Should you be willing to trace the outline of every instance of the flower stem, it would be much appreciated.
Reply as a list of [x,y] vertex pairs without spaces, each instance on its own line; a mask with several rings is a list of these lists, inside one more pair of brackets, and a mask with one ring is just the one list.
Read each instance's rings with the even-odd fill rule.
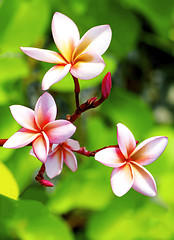
[[92,156],[93,158],[97,152],[106,148],[115,147],[113,148],[118,148],[118,145],[109,145],[111,146],[107,146],[93,151],[90,151],[86,150],[86,147],[82,147],[78,150],[75,150],[71,149],[72,151],[85,156],[90,157]]
[[79,83],[78,78],[77,78],[73,76],[72,76],[74,81],[75,87],[74,91],[75,93],[76,108],[80,107],[79,106],[79,99],[80,87]]
[[42,186],[49,187],[53,187],[54,185],[49,181],[44,179],[44,176],[43,176],[45,172],[45,164],[42,164],[42,165],[36,177],[35,176],[35,180],[41,184]]

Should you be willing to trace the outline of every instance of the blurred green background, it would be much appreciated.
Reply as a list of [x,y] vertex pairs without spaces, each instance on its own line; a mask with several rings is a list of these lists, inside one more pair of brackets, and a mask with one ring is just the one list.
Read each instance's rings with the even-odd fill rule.
[[[74,138],[80,141],[81,146],[86,146],[90,151],[109,145],[116,144],[116,125],[119,121],[129,127],[137,140],[141,141],[152,136],[162,135],[169,137],[169,142],[165,151],[157,161],[147,167],[157,181],[158,195],[154,198],[149,198],[131,190],[121,198],[115,196],[112,192],[110,184],[110,176],[112,169],[102,165],[91,158],[77,156],[78,164],[78,172],[72,173],[65,165],[62,174],[53,180],[55,187],[51,189],[46,189],[33,180],[41,165],[37,159],[29,155],[29,147],[13,150],[0,148],[0,239],[49,240],[123,240],[149,240],[174,239],[174,159],[173,155],[174,135],[174,80],[174,0],[45,0],[0,0],[0,129],[0,138],[7,138],[20,128],[13,118],[10,113],[9,106],[13,104],[20,104],[33,108],[38,98],[42,94],[41,87],[41,81],[46,71],[50,68],[51,64],[39,62],[26,56],[18,47],[35,47],[56,50],[51,33],[51,22],[54,12],[59,11],[70,17],[77,25],[82,36],[88,29],[94,26],[104,24],[110,24],[113,34],[111,45],[103,57],[106,63],[106,67],[103,73],[97,78],[87,81],[80,81],[81,90],[81,103],[91,97],[96,96],[100,97],[100,92],[102,77],[110,70],[112,74],[113,87],[109,99],[98,108],[83,114],[82,118],[75,122],[78,128]],[[72,114],[75,108],[73,90],[73,81],[69,75],[65,79],[51,87],[49,91],[55,99],[58,106],[58,118],[65,118],[67,113]]]

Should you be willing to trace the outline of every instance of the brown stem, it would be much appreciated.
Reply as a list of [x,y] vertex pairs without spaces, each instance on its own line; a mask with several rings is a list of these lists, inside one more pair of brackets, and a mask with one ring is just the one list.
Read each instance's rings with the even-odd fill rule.
[[79,99],[80,87],[79,83],[78,78],[77,78],[73,76],[72,75],[74,82],[75,86],[74,90],[75,94],[76,108],[80,107],[79,106]]
[[106,148],[108,148],[113,147],[118,148],[118,145],[109,145],[111,146],[107,146],[93,151],[89,151],[85,149],[87,148],[83,147],[82,147],[78,150],[72,150],[72,151],[88,157],[92,157],[90,156],[94,157],[97,152]]
[[44,178],[44,176],[43,175],[45,171],[45,164],[42,164],[42,165],[36,177],[35,178],[36,181],[40,182],[42,178],[43,180]]
[[55,185],[53,183],[49,181],[44,179],[44,176],[43,176],[45,172],[45,164],[42,164],[42,165],[36,177],[35,176],[35,180],[41,184],[42,186],[47,187],[52,187]]
[[106,98],[105,100],[102,96],[99,100],[96,101],[97,97],[92,97],[94,98],[89,99],[84,103],[79,106],[74,113],[75,114],[69,115],[67,115],[67,120],[73,123],[76,119],[80,117],[82,113],[92,108],[96,108],[97,107],[106,100]]

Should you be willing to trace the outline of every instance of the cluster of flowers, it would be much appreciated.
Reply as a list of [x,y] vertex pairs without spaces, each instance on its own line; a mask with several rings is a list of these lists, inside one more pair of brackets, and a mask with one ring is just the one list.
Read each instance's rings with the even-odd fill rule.
[[137,142],[129,129],[121,123],[117,123],[117,137],[118,145],[106,147],[90,152],[85,149],[80,147],[79,142],[69,138],[74,134],[76,128],[72,123],[86,110],[96,107],[109,97],[111,86],[111,77],[109,72],[104,78],[102,84],[102,96],[98,101],[96,97],[88,99],[86,103],[79,105],[78,95],[80,90],[78,80],[78,78],[86,80],[96,77],[103,71],[105,64],[101,56],[107,49],[111,40],[111,30],[109,25],[103,25],[91,28],[80,40],[78,28],[73,21],[63,14],[56,12],[53,17],[52,24],[52,30],[53,38],[58,49],[59,53],[53,51],[27,47],[20,48],[24,53],[33,58],[38,60],[56,64],[45,75],[42,82],[42,90],[47,90],[53,84],[61,80],[69,71],[72,76],[75,84],[76,109],[75,113],[67,118],[67,120],[56,120],[57,110],[56,104],[52,96],[47,92],[43,93],[36,103],[34,111],[24,106],[14,105],[10,107],[14,119],[23,127],[7,140],[3,146],[6,148],[19,148],[32,144],[32,148],[30,154],[38,158],[43,164],[36,178],[43,186],[54,186],[51,182],[44,179],[43,174],[45,170],[49,178],[53,178],[61,173],[64,162],[74,173],[77,169],[77,161],[74,152],[88,156],[94,156],[96,160],[105,165],[113,168],[111,176],[111,184],[113,192],[118,196],[121,196],[128,192],[131,187],[142,194],[149,196],[156,196],[156,186],[154,178],[143,166],[154,162],[162,153],[166,147],[168,141],[167,137],[160,136],[150,138],[144,141],[137,146]]

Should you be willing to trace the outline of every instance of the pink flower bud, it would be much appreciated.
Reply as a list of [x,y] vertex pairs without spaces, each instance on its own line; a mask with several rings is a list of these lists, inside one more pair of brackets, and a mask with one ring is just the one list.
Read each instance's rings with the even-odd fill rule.
[[112,87],[111,74],[112,73],[108,72],[103,79],[102,84],[102,97],[105,99],[107,99],[110,93],[111,87]]
[[47,180],[43,179],[42,179],[39,181],[42,186],[49,187],[54,187],[54,184]]

